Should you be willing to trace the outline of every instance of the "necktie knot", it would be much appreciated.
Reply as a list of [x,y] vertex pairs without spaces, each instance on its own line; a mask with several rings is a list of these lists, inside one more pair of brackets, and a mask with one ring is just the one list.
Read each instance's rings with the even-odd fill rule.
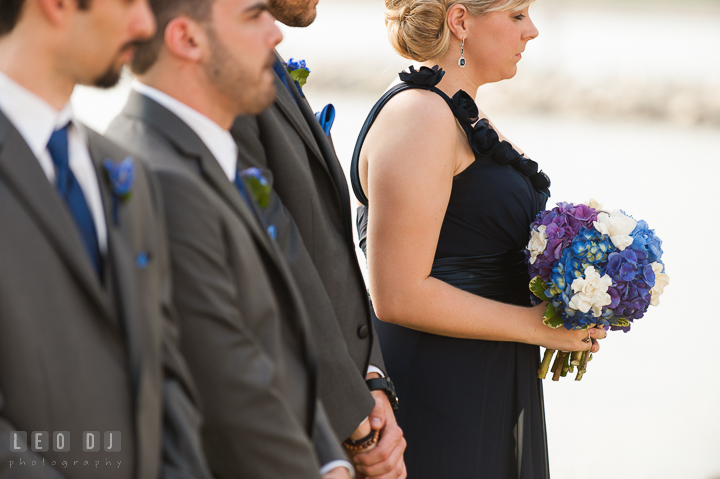
[[69,163],[68,144],[68,130],[70,123],[61,128],[57,129],[53,132],[47,145],[47,147],[56,166],[61,167],[65,166]]

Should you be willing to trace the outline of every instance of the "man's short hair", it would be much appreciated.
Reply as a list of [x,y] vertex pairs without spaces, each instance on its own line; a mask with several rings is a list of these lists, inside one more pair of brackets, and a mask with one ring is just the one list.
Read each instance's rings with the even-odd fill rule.
[[[16,27],[25,4],[25,0],[0,0],[0,36],[3,36],[9,33]],[[77,0],[80,9],[87,10],[89,7],[91,0]]]
[[157,29],[153,38],[141,44],[138,48],[130,65],[132,72],[137,75],[141,75],[147,72],[156,62],[164,42],[165,31],[170,21],[180,16],[186,16],[200,23],[207,22],[211,20],[211,6],[215,0],[150,0],[149,2],[156,19]]

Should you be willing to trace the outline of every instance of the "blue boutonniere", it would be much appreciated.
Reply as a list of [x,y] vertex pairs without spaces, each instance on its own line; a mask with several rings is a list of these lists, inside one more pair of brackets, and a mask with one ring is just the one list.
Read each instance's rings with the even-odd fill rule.
[[[240,175],[243,181],[253,198],[260,207],[264,209],[269,205],[271,187],[269,183],[262,173],[258,168],[253,167],[240,171]],[[275,225],[270,225],[267,229],[267,231],[272,240],[275,240],[277,236]]]
[[110,159],[107,159],[102,163],[112,190],[113,206],[113,220],[116,225],[119,221],[119,202],[125,203],[130,199],[135,178],[135,165],[132,157],[127,157],[122,161],[117,163]]
[[302,94],[302,88],[307,82],[308,77],[311,72],[307,66],[305,60],[295,61],[291,57],[288,62],[284,64],[287,71],[292,79],[296,84]]
[[253,167],[240,171],[240,174],[244,182],[254,199],[261,208],[265,208],[268,206],[269,202],[271,187],[269,183],[262,173],[258,168]]

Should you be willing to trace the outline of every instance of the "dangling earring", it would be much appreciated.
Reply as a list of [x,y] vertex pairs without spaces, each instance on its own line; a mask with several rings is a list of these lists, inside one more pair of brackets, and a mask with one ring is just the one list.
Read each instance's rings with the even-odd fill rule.
[[464,68],[466,65],[466,60],[464,57],[464,46],[465,38],[463,38],[461,48],[461,55],[459,59],[458,64],[461,68]]

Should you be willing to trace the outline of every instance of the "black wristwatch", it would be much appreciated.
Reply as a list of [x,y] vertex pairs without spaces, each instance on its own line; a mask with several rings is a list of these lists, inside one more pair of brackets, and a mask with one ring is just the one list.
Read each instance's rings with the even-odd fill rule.
[[366,382],[370,391],[380,390],[385,392],[387,396],[393,411],[398,411],[398,403],[399,401],[393,383],[389,377],[384,378],[377,378],[367,379]]

